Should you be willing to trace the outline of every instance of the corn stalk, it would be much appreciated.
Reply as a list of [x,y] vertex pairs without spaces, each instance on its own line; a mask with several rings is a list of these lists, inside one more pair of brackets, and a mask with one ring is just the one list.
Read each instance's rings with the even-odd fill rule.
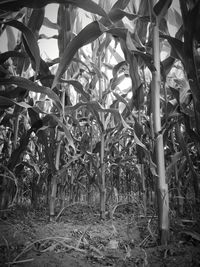
[[[168,185],[166,180],[165,169],[164,147],[163,144],[163,136],[161,130],[161,123],[160,100],[160,87],[161,83],[160,64],[160,52],[159,29],[159,23],[158,18],[159,17],[155,16],[155,23],[152,24],[153,28],[153,57],[154,65],[156,70],[152,72],[152,90],[151,88],[152,96],[151,94],[152,100],[152,106],[153,128],[153,134],[155,137],[155,152],[158,178],[157,183],[157,192],[158,214],[158,222],[159,236],[159,240],[161,244],[167,244],[168,240],[169,232],[169,204]],[[153,7],[156,3],[155,0],[150,1]]]
[[[101,133],[101,142],[100,161],[101,175],[100,190],[100,217],[103,219],[105,219],[105,210],[106,198],[106,194],[105,175],[105,164],[104,160],[105,148],[105,140],[104,131],[105,119],[103,111],[101,114],[101,120],[103,127],[103,129]],[[103,84],[102,77],[99,77],[99,101],[102,102],[103,100]],[[101,53],[98,58],[98,67],[100,71],[101,69]]]

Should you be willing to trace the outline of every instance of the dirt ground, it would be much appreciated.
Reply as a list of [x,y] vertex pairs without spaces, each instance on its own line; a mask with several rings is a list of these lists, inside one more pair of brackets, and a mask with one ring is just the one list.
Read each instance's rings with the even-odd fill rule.
[[0,266],[45,267],[69,267],[114,266],[118,267],[133,266],[150,266],[154,267],[167,266],[177,266],[181,267],[200,266],[200,221],[196,219],[183,218],[181,219],[171,218],[172,223],[170,237],[170,244],[167,246],[157,246],[156,239],[157,219],[154,214],[148,214],[145,218],[133,204],[120,205],[115,211],[113,219],[100,220],[98,210],[90,207],[84,204],[76,204],[67,207],[63,210],[56,222],[49,222],[46,209],[31,211],[30,209],[19,207],[9,211],[5,220],[0,219]]

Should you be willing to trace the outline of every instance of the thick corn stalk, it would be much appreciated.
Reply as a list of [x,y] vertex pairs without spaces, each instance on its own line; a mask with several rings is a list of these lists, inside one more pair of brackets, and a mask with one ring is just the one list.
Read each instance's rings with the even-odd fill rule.
[[[153,124],[153,128],[155,139],[155,150],[157,170],[158,177],[157,178],[157,192],[158,214],[158,219],[159,239],[161,244],[167,244],[168,240],[169,232],[169,206],[168,185],[166,181],[165,168],[164,148],[163,143],[163,136],[161,130],[161,123],[160,100],[160,83],[161,79],[160,70],[160,52],[159,29],[159,24],[158,19],[159,18],[155,17],[155,23],[153,23],[153,55],[154,65],[156,69],[152,75],[152,110]],[[152,7],[157,1],[152,0]]]

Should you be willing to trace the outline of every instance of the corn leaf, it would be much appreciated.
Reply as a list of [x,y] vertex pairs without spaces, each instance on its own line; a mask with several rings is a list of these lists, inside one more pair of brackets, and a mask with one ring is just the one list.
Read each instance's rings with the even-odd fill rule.
[[116,2],[113,6],[111,10],[116,9],[120,9],[118,8],[122,9],[125,9],[129,3],[131,1],[129,0],[120,0],[116,1]]
[[0,65],[1,65],[7,60],[11,57],[16,57],[25,58],[28,56],[24,53],[23,53],[16,51],[9,51],[5,52],[1,54],[0,55]]
[[106,18],[108,17],[106,13],[103,8],[102,8],[97,4],[94,2],[90,0],[70,0],[64,1],[60,0],[57,2],[64,2],[64,3],[66,2],[70,4],[74,5],[85,10],[86,11],[102,16]]
[[85,92],[81,83],[75,80],[64,80],[62,79],[61,81],[69,84],[73,86],[76,91],[83,96],[85,101],[89,101],[90,99],[90,95],[86,92]]
[[51,118],[63,129],[65,134],[70,146],[74,149],[75,152],[76,150],[73,140],[72,136],[69,130],[65,124],[57,117],[55,115],[49,114],[50,115],[46,115]]
[[25,102],[18,102],[3,96],[0,96],[0,110],[4,110],[15,105],[16,105],[23,108],[27,109],[31,109],[35,111],[35,112],[39,114],[40,113],[46,114],[44,113],[46,112],[43,112],[40,108],[36,106],[32,106],[28,104]]
[[44,17],[43,24],[45,26],[51,29],[60,30],[60,26],[56,23],[54,23],[51,21],[46,17]]
[[166,39],[168,41],[172,48],[173,56],[182,61],[183,64],[184,62],[184,43],[178,39],[167,35],[162,35],[161,33],[160,37]]
[[5,22],[3,23],[10,26],[11,26],[18,29],[19,30],[23,33],[24,38],[31,53],[36,65],[35,70],[35,76],[37,75],[39,70],[40,64],[40,52],[38,44],[36,39],[34,35],[31,30],[22,23],[21,22],[16,20],[11,20],[13,21]]
[[68,67],[72,60],[76,52],[83,46],[93,41],[99,37],[102,33],[102,31],[100,29],[98,22],[94,21],[86,26],[67,46],[64,50],[64,52],[62,57],[52,85],[52,88],[56,87],[57,83],[59,82],[61,77],[64,73]]
[[49,98],[53,100],[55,104],[59,111],[63,110],[62,109],[61,103],[59,98],[56,93],[54,93],[51,89],[47,87],[41,86],[27,79],[20,77],[15,77],[13,76],[9,78],[0,78],[0,85],[14,84],[29,91],[34,91],[32,92],[41,93],[47,95]]

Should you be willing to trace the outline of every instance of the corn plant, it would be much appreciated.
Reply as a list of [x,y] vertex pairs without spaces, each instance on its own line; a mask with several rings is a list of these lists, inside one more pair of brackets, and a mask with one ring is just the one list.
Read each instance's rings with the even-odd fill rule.
[[[1,162],[1,189],[0,193],[1,209],[5,209],[9,204],[13,204],[26,182],[21,182],[26,172],[33,176],[28,183],[30,188],[32,182],[32,199],[34,203],[41,186],[48,204],[50,219],[54,219],[58,208],[62,210],[66,201],[81,201],[86,194],[90,204],[95,197],[99,196],[98,201],[101,217],[106,218],[106,203],[112,203],[112,196],[118,205],[120,197],[130,199],[138,194],[142,201],[144,215],[146,215],[149,204],[157,194],[159,240],[163,244],[168,243],[169,225],[169,202],[178,206],[179,213],[183,213],[189,203],[188,196],[194,193],[196,204],[199,200],[199,166],[193,162],[199,157],[199,92],[198,88],[199,78],[199,55],[198,48],[199,40],[198,31],[199,1],[145,1],[104,1],[80,0],[34,1],[14,0],[0,2],[0,27],[1,39],[6,33],[8,41],[5,52],[0,53],[0,66]],[[56,39],[60,58],[49,59],[41,57],[39,45],[40,39]],[[45,6],[51,3],[56,4],[57,22],[52,22],[45,14]],[[51,37],[40,33],[42,25],[55,29],[58,33]],[[83,23],[82,16],[87,19],[88,24]]]

